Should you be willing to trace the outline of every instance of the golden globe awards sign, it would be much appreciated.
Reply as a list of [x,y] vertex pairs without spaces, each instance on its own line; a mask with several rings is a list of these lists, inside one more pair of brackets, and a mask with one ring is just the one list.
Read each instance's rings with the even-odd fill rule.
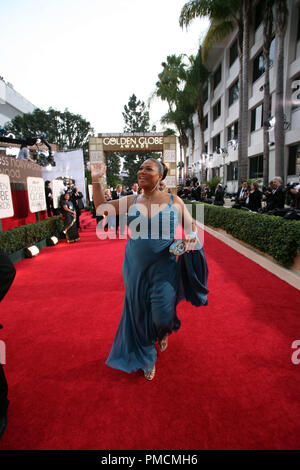
[[138,135],[140,134],[133,135],[124,133],[125,134],[107,135],[102,133],[103,143],[103,150],[111,152],[116,151],[117,149],[125,151],[132,151],[136,152],[145,151],[151,152],[152,151],[161,151],[163,147],[164,141],[163,134],[150,134],[152,133]]
[[14,215],[13,203],[12,198],[10,182],[9,176],[4,174],[0,174],[0,219],[11,217]]
[[60,204],[60,198],[63,193],[64,195],[64,184],[62,180],[58,180],[54,179],[51,183],[53,199],[53,206],[55,209],[59,208]]
[[41,211],[46,210],[45,186],[43,178],[27,177],[27,187],[30,211],[33,213]]

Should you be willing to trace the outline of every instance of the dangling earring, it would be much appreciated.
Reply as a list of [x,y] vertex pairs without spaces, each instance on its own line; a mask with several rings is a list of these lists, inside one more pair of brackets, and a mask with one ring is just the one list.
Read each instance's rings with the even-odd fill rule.
[[156,189],[161,180],[161,178],[159,179],[158,180],[156,184],[151,191],[152,192]]

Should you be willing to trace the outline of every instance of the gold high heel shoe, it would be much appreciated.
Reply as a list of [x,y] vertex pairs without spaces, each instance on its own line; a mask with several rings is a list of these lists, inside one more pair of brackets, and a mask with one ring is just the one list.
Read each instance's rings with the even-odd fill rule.
[[158,341],[158,345],[161,352],[163,352],[167,349],[168,343],[168,339],[167,334],[163,339]]
[[150,381],[154,379],[156,370],[155,364],[153,368],[151,371],[147,372],[144,371],[144,377],[148,380]]

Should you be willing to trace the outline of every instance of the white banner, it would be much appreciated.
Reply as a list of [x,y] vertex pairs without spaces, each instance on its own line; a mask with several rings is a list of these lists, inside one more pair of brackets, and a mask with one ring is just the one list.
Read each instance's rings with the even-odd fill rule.
[[33,213],[41,211],[46,210],[45,186],[43,178],[31,177],[27,177],[27,187],[30,211]]
[[64,184],[62,180],[58,180],[54,179],[51,183],[52,192],[53,198],[53,206],[55,209],[59,208],[60,204],[59,205],[61,196],[64,192]]
[[4,174],[0,174],[0,219],[10,217],[12,217],[14,214],[13,204],[11,191],[10,182],[9,176]]
[[55,167],[49,166],[42,168],[42,175],[44,179],[51,181],[59,177],[63,177],[75,180],[76,185],[83,194],[83,201],[85,205],[86,194],[85,173],[84,168],[84,164],[83,153],[82,149],[75,150],[64,152],[59,152],[55,153],[54,158],[56,165]]

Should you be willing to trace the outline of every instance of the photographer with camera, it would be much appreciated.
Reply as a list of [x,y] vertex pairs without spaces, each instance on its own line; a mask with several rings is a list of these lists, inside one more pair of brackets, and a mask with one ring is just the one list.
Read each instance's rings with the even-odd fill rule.
[[286,189],[291,198],[290,206],[295,209],[300,209],[300,174],[299,177],[299,183],[297,184],[288,184],[286,185]]
[[246,207],[246,202],[249,195],[250,190],[247,180],[243,180],[242,182],[242,186],[238,189],[238,192],[236,196],[234,205],[231,207],[238,209],[239,209],[242,207]]

